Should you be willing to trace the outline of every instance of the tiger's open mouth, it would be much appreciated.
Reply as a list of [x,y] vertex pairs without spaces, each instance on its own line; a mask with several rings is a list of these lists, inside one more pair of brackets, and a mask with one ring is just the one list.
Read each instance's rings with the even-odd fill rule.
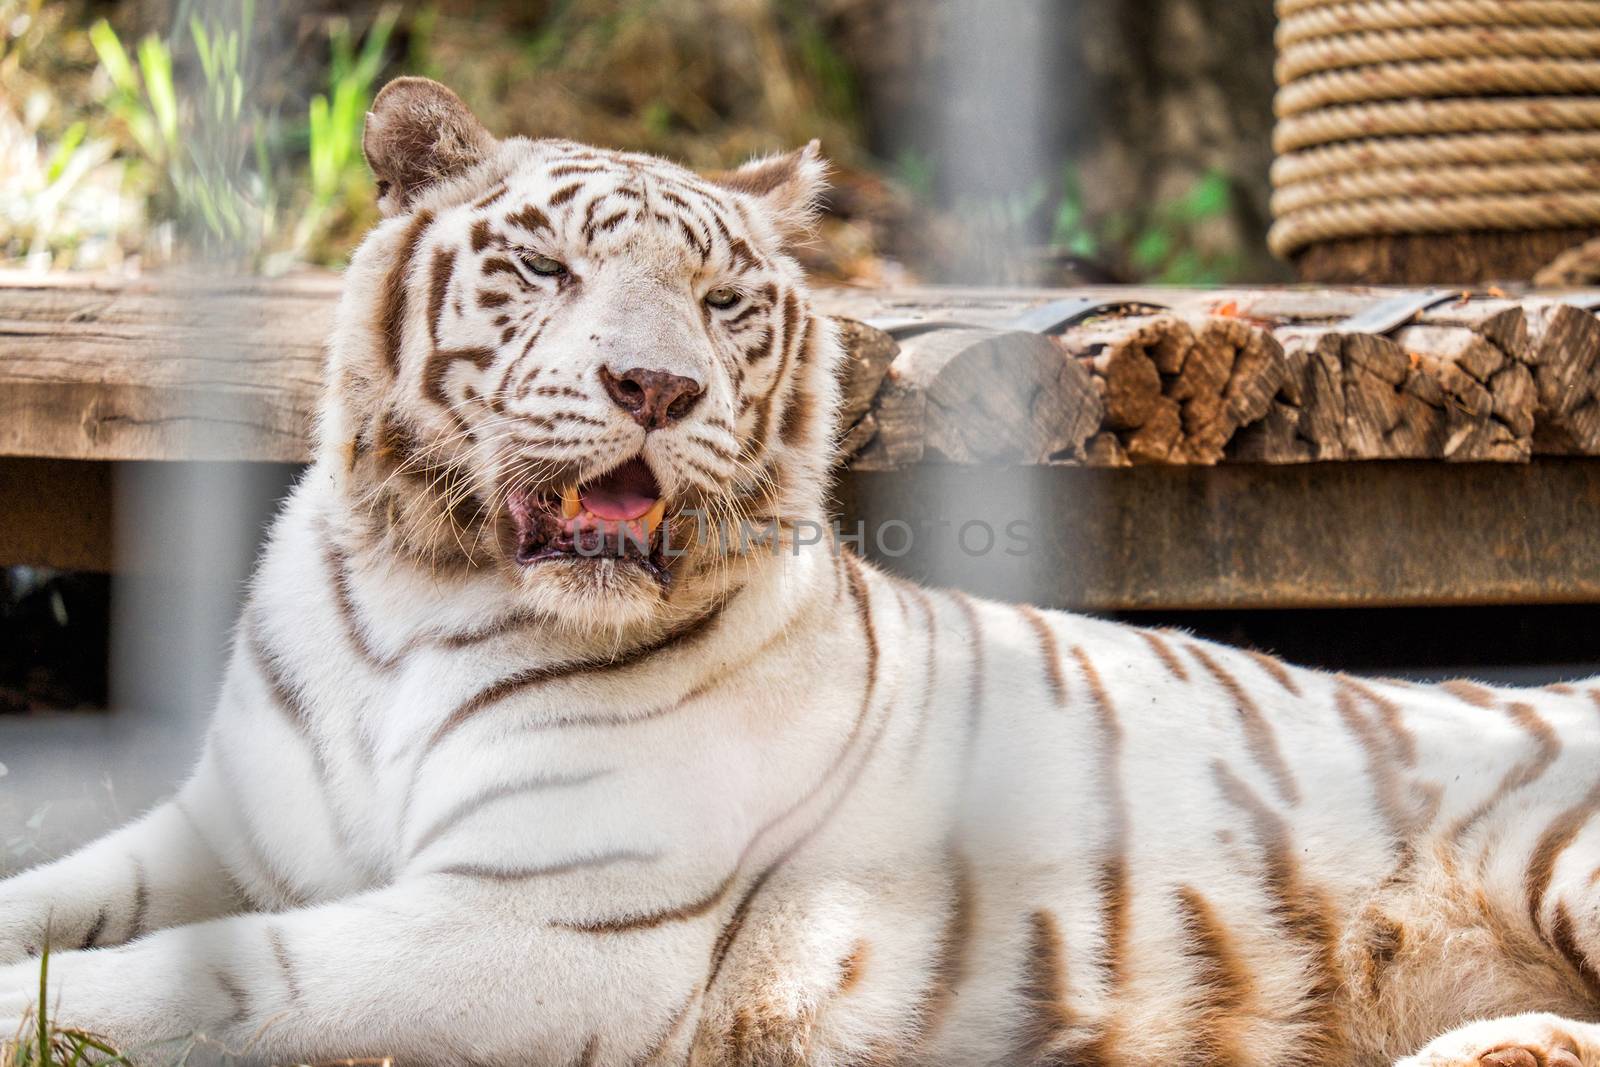
[[545,494],[513,494],[509,508],[515,539],[514,558],[519,565],[527,566],[558,559],[596,563],[607,559],[638,565],[664,585],[670,580],[664,541],[666,500],[654,474],[642,457],[636,457],[598,477]]

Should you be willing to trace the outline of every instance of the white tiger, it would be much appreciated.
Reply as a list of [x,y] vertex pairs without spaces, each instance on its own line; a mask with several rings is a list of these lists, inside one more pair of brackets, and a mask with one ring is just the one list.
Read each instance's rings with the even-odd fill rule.
[[494,140],[443,86],[404,78],[375,103],[366,141],[386,215],[350,265],[332,346],[316,459],[278,520],[256,576],[204,756],[175,799],[74,855],[0,883],[0,1031],[31,1011],[47,925],[54,1018],[158,1061],[162,1043],[199,1032],[259,1063],[380,1055],[425,1064],[1385,1064],[1600,1065],[1600,926],[1600,685],[1528,691],[1354,681],[1183,637],[919,589],[818,544],[773,552],[717,545],[692,517],[822,520],[840,350],[782,245],[808,223],[825,169],[813,146],[709,180],[659,160],[554,141]]

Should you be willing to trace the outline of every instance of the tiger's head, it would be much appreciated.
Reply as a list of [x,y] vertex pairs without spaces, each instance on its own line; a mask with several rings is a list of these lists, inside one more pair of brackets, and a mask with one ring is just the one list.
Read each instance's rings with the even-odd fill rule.
[[828,320],[813,315],[801,271],[784,247],[811,225],[826,169],[815,145],[707,177],[658,158],[554,140],[495,139],[448,88],[424,79],[402,78],[384,87],[368,116],[364,145],[385,219],[364,239],[347,272],[319,425],[319,460],[334,474],[359,526],[387,549],[427,568],[494,569],[512,584],[521,603],[577,626],[628,627],[695,611],[782,554],[746,537],[823,519],[840,351]]

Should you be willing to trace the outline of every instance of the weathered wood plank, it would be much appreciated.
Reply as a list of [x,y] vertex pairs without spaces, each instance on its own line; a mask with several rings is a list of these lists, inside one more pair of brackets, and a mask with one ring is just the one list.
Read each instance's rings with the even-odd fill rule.
[[[1002,598],[1091,611],[1459,605],[1600,602],[1600,463],[1578,459],[1540,459],[1529,464],[1331,463],[1286,466],[1146,467],[1120,470],[1068,467],[990,469],[924,466],[891,473],[852,472],[843,477],[840,494],[845,533],[862,533],[865,553],[914,578]],[[1006,530],[1015,521],[1031,524],[1018,542]],[[984,553],[985,528],[994,535],[993,547]],[[904,552],[907,526],[914,535],[910,552]]]
[[0,280],[0,454],[98,460],[203,458],[296,461],[305,459],[307,432],[321,378],[322,346],[338,288],[326,277],[265,283],[215,281],[173,277],[113,284],[69,277],[42,280],[25,277]]
[[[1155,467],[1115,470],[1060,466],[1004,469],[927,465],[896,472],[845,472],[840,479],[841,530],[861,534],[863,551],[899,573],[988,595],[1093,611],[1584,602],[1600,602],[1600,462],[1544,458],[1527,465],[1406,463],[1281,466]],[[115,568],[112,482],[121,463],[0,458],[0,561],[105,572]]]

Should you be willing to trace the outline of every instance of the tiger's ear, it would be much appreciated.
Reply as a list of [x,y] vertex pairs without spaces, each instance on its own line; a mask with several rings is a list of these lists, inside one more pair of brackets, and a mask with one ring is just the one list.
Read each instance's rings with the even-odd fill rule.
[[364,154],[377,180],[380,209],[385,217],[405,211],[421,191],[463,173],[490,155],[497,142],[453,91],[435,81],[417,77],[401,77],[387,83],[378,95],[366,117],[363,144]]
[[821,156],[820,141],[813,140],[805,146],[787,153],[752,161],[733,171],[708,175],[709,180],[718,185],[753,197],[764,207],[782,238],[789,239],[803,235],[815,224],[827,185],[828,162]]

